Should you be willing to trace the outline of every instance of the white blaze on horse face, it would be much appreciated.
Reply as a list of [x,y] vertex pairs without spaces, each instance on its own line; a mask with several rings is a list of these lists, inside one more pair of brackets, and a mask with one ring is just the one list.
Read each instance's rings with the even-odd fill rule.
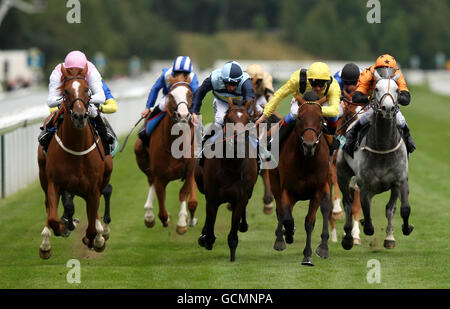
[[81,84],[79,83],[81,82],[75,81],[72,83],[72,87],[74,91],[76,99],[77,98],[79,97],[79,88]]
[[[170,92],[178,106],[177,108],[177,112],[179,113],[182,118],[186,118],[189,114],[188,105],[187,107],[188,102],[187,99],[188,91],[189,91],[187,87],[183,86],[179,86]],[[185,104],[179,104],[181,103],[187,103]]]
[[243,113],[241,112],[237,112],[238,119],[239,117],[240,119],[243,115]]

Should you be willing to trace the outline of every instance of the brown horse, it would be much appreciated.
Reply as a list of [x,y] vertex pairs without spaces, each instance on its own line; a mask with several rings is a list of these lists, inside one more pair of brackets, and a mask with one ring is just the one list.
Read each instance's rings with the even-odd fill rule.
[[88,85],[85,79],[87,66],[83,69],[66,69],[61,67],[63,83],[60,89],[63,96],[63,104],[60,110],[63,114],[63,123],[58,126],[55,136],[50,143],[46,155],[40,145],[38,151],[39,175],[41,186],[45,194],[45,201],[47,213],[47,221],[42,233],[43,241],[39,250],[41,258],[47,259],[51,256],[50,233],[50,227],[56,236],[60,236],[65,228],[65,224],[58,218],[58,207],[59,199],[63,191],[68,191],[83,198],[86,202],[88,221],[88,225],[83,243],[99,252],[103,251],[106,243],[103,235],[103,227],[98,216],[99,203],[101,192],[109,182],[113,166],[111,155],[105,156],[105,152],[99,138],[94,137],[94,132],[88,120],[88,107],[90,98]]
[[[340,206],[340,193],[337,178],[336,160],[338,151],[335,151],[332,158],[332,164],[330,168],[331,187],[333,191],[333,209],[332,214],[329,219],[332,228],[331,237],[332,242],[337,242],[336,222],[335,221],[343,218],[342,208]],[[336,134],[342,136],[344,135],[349,125],[358,118],[357,116],[361,109],[361,105],[344,99],[340,102],[343,110],[343,115],[338,120],[337,125],[338,129]],[[359,195],[360,193],[357,185],[352,183],[351,190],[351,195],[353,196],[352,211],[354,219],[354,223],[352,231],[352,235],[354,239],[354,244],[360,244],[360,238],[359,221],[361,210],[361,205]]]
[[[170,79],[172,86],[166,100],[167,113],[151,134],[148,149],[144,146],[141,139],[137,139],[135,146],[135,153],[138,166],[147,177],[150,188],[144,208],[146,211],[144,219],[145,225],[150,228],[155,225],[155,217],[153,213],[153,203],[155,191],[157,196],[159,205],[159,211],[158,215],[164,227],[168,226],[170,216],[167,212],[165,202],[166,187],[169,182],[179,179],[185,180],[179,192],[179,199],[181,203],[176,233],[183,234],[187,231],[187,222],[192,227],[198,222],[194,215],[197,207],[196,186],[194,178],[194,168],[195,164],[193,138],[193,131],[190,119],[189,109],[192,102],[192,93],[189,84],[189,77],[182,74]],[[183,139],[184,152],[182,156],[175,155],[172,150],[174,141]],[[172,134],[174,128],[179,128],[182,133],[176,132]],[[189,220],[186,208],[186,202],[190,213]]]
[[[230,250],[230,260],[234,262],[236,250],[238,243],[238,230],[245,233],[248,229],[248,225],[246,221],[246,208],[253,191],[253,188],[257,180],[257,165],[256,158],[252,158],[249,154],[250,150],[249,139],[245,126],[249,123],[250,117],[248,113],[252,100],[244,104],[236,105],[230,98],[228,102],[229,106],[228,110],[225,116],[225,143],[214,142],[214,146],[219,147],[223,147],[223,153],[231,154],[231,148],[234,152],[231,158],[226,156],[224,158],[216,157],[209,158],[206,156],[203,168],[198,165],[196,168],[195,176],[200,192],[204,194],[206,199],[206,218],[202,233],[198,240],[200,246],[204,247],[208,250],[212,250],[213,245],[215,241],[214,228],[218,207],[223,203],[230,203],[232,211],[232,222],[230,231],[228,237],[228,243]],[[236,155],[236,149],[245,149],[245,154],[241,155]],[[235,124],[233,132],[227,132],[227,126],[230,131],[230,124]]]
[[321,236],[322,240],[315,252],[319,257],[328,258],[328,218],[331,206],[330,202],[329,167],[329,148],[326,140],[322,133],[323,118],[320,104],[312,102],[306,102],[299,107],[295,128],[286,139],[280,151],[280,161],[278,167],[270,171],[271,187],[275,197],[278,222],[276,233],[276,241],[274,245],[274,250],[284,250],[286,246],[285,241],[289,244],[293,242],[295,226],[292,210],[296,202],[300,200],[309,200],[309,209],[305,221],[305,228],[307,235],[306,245],[303,252],[304,256],[302,264],[312,266],[311,236],[314,226],[317,210],[320,206],[323,217],[323,227]]

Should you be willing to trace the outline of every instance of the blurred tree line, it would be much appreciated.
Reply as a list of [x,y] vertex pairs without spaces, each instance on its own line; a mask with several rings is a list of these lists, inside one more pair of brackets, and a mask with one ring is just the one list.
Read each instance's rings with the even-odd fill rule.
[[381,23],[369,23],[366,17],[371,8],[366,6],[368,2],[364,0],[346,0],[342,1],[324,0],[188,0],[81,0],[81,24],[71,24],[66,21],[68,10],[65,0],[49,0],[46,11],[40,14],[29,15],[15,9],[10,10],[0,28],[0,49],[30,48],[35,45],[45,52],[47,66],[51,69],[69,50],[80,49],[91,55],[100,50],[106,54],[113,70],[126,71],[126,60],[135,55],[146,61],[172,58],[178,54],[178,30],[209,34],[225,30],[254,29],[256,35],[262,36],[267,31],[277,30],[286,41],[296,43],[302,49],[320,58],[350,60],[374,60],[379,54],[387,52],[393,54],[403,67],[408,67],[411,56],[416,55],[421,59],[421,68],[434,68],[436,52],[450,53],[450,28],[447,21],[450,14],[450,2],[438,0],[381,0]]

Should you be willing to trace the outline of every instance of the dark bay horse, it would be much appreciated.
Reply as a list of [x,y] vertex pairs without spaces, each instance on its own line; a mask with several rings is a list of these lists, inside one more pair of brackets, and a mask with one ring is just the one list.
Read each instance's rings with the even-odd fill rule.
[[[330,168],[330,172],[332,195],[333,196],[332,201],[333,208],[329,219],[331,226],[331,238],[332,242],[337,242],[336,220],[339,220],[343,218],[342,208],[340,206],[341,201],[339,187],[337,179],[337,173],[336,160],[339,149],[338,151],[334,151]],[[350,124],[357,120],[359,115],[362,111],[362,107],[361,104],[357,104],[345,99],[341,101],[342,115],[337,122],[337,129],[336,134],[341,137],[345,135],[346,130]],[[352,203],[352,214],[354,219],[354,223],[352,231],[352,234],[355,244],[360,244],[360,239],[359,220],[361,211],[361,207],[359,194],[360,194],[358,186],[354,182],[350,184],[351,195],[353,196]]]
[[[246,208],[253,191],[253,188],[257,180],[257,165],[256,158],[252,158],[249,154],[250,151],[249,138],[245,129],[249,122],[250,118],[248,111],[253,100],[250,100],[244,104],[236,105],[230,98],[228,102],[229,107],[225,117],[225,126],[224,135],[229,138],[224,142],[219,140],[220,144],[216,141],[214,146],[219,147],[224,147],[224,153],[226,152],[226,148],[235,150],[231,158],[226,156],[222,158],[218,157],[205,158],[203,167],[197,165],[195,174],[195,178],[200,192],[204,194],[206,199],[206,218],[202,233],[198,240],[200,246],[204,247],[208,250],[212,250],[216,238],[214,234],[214,228],[218,207],[224,203],[229,203],[232,211],[232,218],[231,227],[228,237],[228,243],[230,250],[230,261],[234,261],[235,257],[236,249],[238,245],[238,230],[245,233],[248,229],[248,225],[246,221]],[[242,156],[236,155],[236,150],[239,146],[246,151]],[[236,125],[231,133],[226,131],[230,124]]]
[[[142,172],[146,175],[150,188],[144,208],[146,210],[144,221],[147,227],[153,227],[155,223],[155,217],[153,213],[153,203],[155,192],[158,198],[159,210],[158,216],[164,227],[168,226],[170,216],[166,210],[165,199],[166,187],[169,182],[179,179],[185,181],[179,192],[179,199],[181,203],[177,227],[177,234],[184,234],[187,230],[187,225],[193,226],[198,222],[194,216],[197,205],[196,186],[194,178],[194,168],[195,164],[193,138],[194,131],[190,119],[189,109],[192,102],[189,76],[181,74],[171,78],[172,86],[167,96],[167,114],[151,134],[148,148],[144,146],[141,139],[137,139],[135,146],[136,161]],[[174,141],[181,139],[184,148],[181,156],[175,155],[173,149]],[[190,213],[189,219],[186,209],[186,203]]]
[[39,251],[41,258],[47,259],[51,256],[50,233],[50,227],[53,231],[55,236],[61,236],[65,228],[65,224],[58,218],[58,207],[59,199],[63,191],[68,191],[83,198],[86,202],[88,225],[83,242],[86,246],[100,252],[104,250],[106,244],[103,235],[103,227],[98,217],[98,211],[101,192],[109,182],[112,171],[113,165],[111,156],[106,156],[102,144],[97,137],[94,137],[94,132],[88,120],[87,110],[90,98],[88,85],[85,79],[87,66],[83,69],[66,69],[61,67],[63,83],[60,89],[63,96],[63,104],[60,109],[64,119],[51,142],[45,155],[41,145],[38,150],[39,175],[41,186],[45,194],[45,201],[47,213],[46,225],[41,233],[43,240]]
[[296,121],[295,128],[286,139],[280,150],[280,161],[277,168],[270,170],[271,187],[275,197],[278,222],[276,233],[276,241],[274,245],[274,250],[284,250],[286,246],[285,241],[289,244],[293,242],[295,228],[292,210],[296,202],[300,200],[309,200],[309,207],[304,226],[307,234],[306,245],[303,252],[304,256],[302,263],[304,265],[313,266],[311,244],[311,235],[314,227],[317,209],[320,207],[323,217],[323,227],[321,237],[321,243],[315,252],[319,257],[328,258],[328,219],[331,207],[330,202],[329,163],[329,148],[326,140],[322,133],[323,116],[320,103],[308,102],[299,106],[298,116]]
[[404,235],[409,235],[414,227],[408,223],[410,213],[408,177],[408,157],[405,145],[396,124],[396,115],[399,109],[398,104],[398,87],[396,82],[400,74],[390,78],[382,78],[375,70],[375,77],[377,81],[371,101],[371,106],[374,111],[369,130],[352,158],[347,153],[340,151],[337,158],[338,180],[339,186],[343,196],[344,209],[346,214],[345,235],[342,241],[342,246],[349,251],[353,245],[351,211],[351,194],[349,190],[349,185],[353,178],[360,189],[360,198],[364,217],[363,230],[366,235],[374,235],[374,229],[371,217],[371,200],[374,195],[390,190],[391,194],[386,209],[386,215],[388,222],[384,244],[386,248],[395,248],[394,229],[392,222],[396,207],[396,201],[400,197],[401,205],[401,215],[403,219],[402,231]]

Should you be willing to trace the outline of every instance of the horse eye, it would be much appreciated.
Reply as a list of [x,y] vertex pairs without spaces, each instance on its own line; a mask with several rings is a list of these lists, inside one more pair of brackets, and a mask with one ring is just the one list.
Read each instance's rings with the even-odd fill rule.
[[375,91],[378,92],[380,90],[377,88],[375,88]]
[[89,92],[89,89],[87,87],[84,92],[87,93]]
[[66,96],[70,95],[69,94],[68,90],[64,90],[64,95]]

